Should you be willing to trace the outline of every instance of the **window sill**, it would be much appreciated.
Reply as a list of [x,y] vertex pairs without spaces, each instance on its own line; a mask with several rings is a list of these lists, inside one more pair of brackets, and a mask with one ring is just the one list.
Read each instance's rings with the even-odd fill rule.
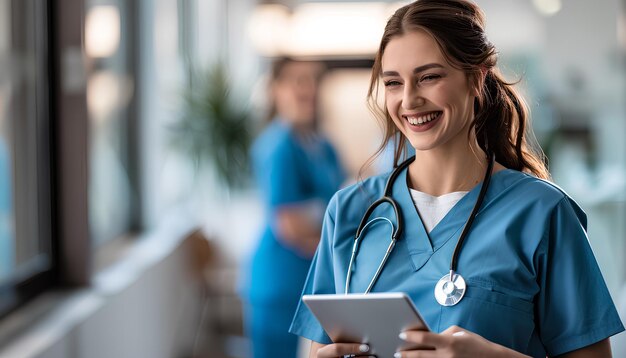
[[95,274],[89,287],[73,289],[59,289],[48,291],[6,317],[0,323],[0,357],[32,357],[37,356],[51,347],[74,328],[91,316],[106,304],[110,298],[121,292],[139,278],[145,272],[172,253],[185,238],[197,225],[191,220],[193,216],[181,209],[177,215],[170,215],[152,232],[138,236],[136,240],[131,241],[127,239],[116,251],[117,260]]

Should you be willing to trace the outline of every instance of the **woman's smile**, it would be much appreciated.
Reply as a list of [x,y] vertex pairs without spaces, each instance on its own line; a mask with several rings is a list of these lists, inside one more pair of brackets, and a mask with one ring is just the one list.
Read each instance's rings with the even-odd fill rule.
[[442,117],[443,113],[442,111],[428,111],[430,112],[425,112],[410,114],[405,114],[401,117],[406,120],[409,124],[409,128],[413,131],[420,132],[426,131],[433,127],[437,124],[439,119]]

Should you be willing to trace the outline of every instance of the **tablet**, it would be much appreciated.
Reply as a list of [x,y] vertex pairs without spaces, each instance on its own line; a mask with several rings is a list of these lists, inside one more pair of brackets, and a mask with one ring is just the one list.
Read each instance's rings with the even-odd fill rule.
[[302,300],[316,317],[333,342],[340,343],[352,342],[357,343],[367,343],[370,347],[368,354],[373,354],[381,358],[386,357],[392,357],[397,350],[411,348],[411,344],[401,340],[398,336],[401,331],[411,329],[429,330],[428,326],[416,309],[410,298],[404,293],[372,293],[368,294],[335,294],[303,295]]

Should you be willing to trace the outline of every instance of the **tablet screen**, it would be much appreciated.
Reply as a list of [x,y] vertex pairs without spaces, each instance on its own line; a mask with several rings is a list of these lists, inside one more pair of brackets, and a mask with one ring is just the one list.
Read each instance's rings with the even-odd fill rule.
[[400,339],[397,335],[404,330],[413,329],[430,330],[408,296],[404,293],[371,293],[369,294],[346,294],[303,295],[302,299],[316,317],[333,342],[340,343],[367,343],[370,347],[370,353],[381,357],[392,357],[397,350],[409,348],[410,344]]

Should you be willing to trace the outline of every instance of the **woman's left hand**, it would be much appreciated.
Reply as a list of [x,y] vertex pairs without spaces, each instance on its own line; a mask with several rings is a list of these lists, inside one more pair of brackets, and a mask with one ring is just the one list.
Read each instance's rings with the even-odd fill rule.
[[417,349],[401,351],[397,352],[394,356],[396,358],[458,358],[466,357],[470,358],[477,357],[493,358],[502,357],[528,357],[505,347],[489,341],[477,334],[468,331],[456,326],[451,326],[440,334],[431,332],[414,330],[410,331],[405,331],[400,334],[400,338],[408,342],[415,343],[424,349]]

